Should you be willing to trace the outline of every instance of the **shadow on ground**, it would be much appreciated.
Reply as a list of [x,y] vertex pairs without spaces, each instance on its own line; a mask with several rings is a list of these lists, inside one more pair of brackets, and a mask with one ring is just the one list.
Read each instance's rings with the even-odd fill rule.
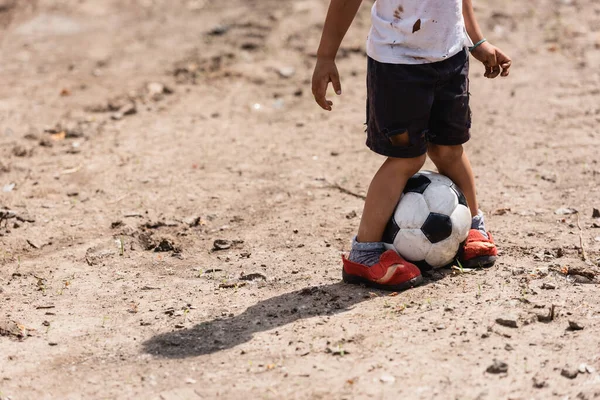
[[[284,294],[261,301],[247,309],[239,315],[207,321],[188,329],[184,329],[160,334],[143,343],[143,351],[159,357],[172,358],[183,358],[204,355],[231,348],[251,340],[254,333],[265,331],[283,326],[301,319],[317,316],[332,315],[347,311],[353,306],[370,298],[368,289],[359,290],[342,282],[333,284],[310,287]],[[449,271],[444,272],[423,273],[426,278],[424,285],[443,278]]]
[[339,282],[334,284],[311,287],[277,296],[261,301],[247,309],[241,314],[227,318],[219,318],[204,322],[191,328],[160,334],[143,343],[143,351],[160,357],[173,358],[183,358],[209,354],[222,350],[231,348],[251,340],[254,333],[277,328],[301,319],[324,315],[332,315],[348,310],[354,305],[368,299],[366,290],[349,290],[350,286]]

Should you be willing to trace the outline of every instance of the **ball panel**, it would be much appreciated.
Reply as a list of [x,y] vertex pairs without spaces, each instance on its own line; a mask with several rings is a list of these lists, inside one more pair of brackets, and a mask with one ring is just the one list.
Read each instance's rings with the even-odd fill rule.
[[396,238],[394,245],[397,250],[400,254],[402,256],[409,261],[423,261],[430,251],[432,244],[423,233],[420,229],[401,229]]
[[460,204],[468,207],[467,201],[466,198],[461,190],[453,183],[451,186],[452,190],[455,192],[458,199],[458,203]]
[[394,243],[394,241],[398,232],[399,232],[400,228],[396,222],[394,217],[392,216],[389,220],[386,226],[383,234],[382,241],[385,243]]
[[403,192],[406,193],[414,192],[415,193],[423,193],[427,188],[431,182],[427,177],[419,173],[418,173],[409,178]]
[[455,238],[460,243],[466,240],[468,234],[471,227],[472,219],[470,210],[465,205],[459,204],[454,211],[450,217],[452,225],[452,232],[451,236]]
[[431,184],[423,194],[423,196],[429,207],[430,212],[437,213],[450,216],[459,203],[457,193],[449,187],[444,185]]
[[453,261],[459,249],[460,242],[453,238],[451,236],[445,240],[439,242],[432,245],[430,250],[425,258],[425,262],[426,262],[433,267],[436,268],[444,267]]
[[425,200],[421,194],[411,192],[403,195],[393,217],[400,229],[418,229],[424,224],[429,214],[429,209]]
[[430,213],[423,225],[422,224],[421,230],[431,243],[437,243],[447,238],[451,235],[452,231],[452,223],[450,217],[446,215],[438,213]]
[[454,182],[447,177],[438,173],[432,171],[424,170],[425,171],[421,171],[418,173],[426,177],[434,184],[442,184],[446,186],[451,186]]

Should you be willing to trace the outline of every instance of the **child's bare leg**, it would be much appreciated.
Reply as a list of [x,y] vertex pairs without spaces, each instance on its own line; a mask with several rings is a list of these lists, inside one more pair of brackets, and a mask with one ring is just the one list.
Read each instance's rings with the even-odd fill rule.
[[369,187],[359,228],[357,238],[358,242],[377,242],[381,241],[384,229],[395,208],[408,179],[421,169],[427,156],[423,155],[415,158],[387,158],[373,178]]
[[428,155],[438,169],[439,173],[448,177],[459,187],[465,196],[473,217],[477,216],[479,210],[476,196],[474,176],[469,159],[463,149],[463,145],[450,146],[446,146],[429,143],[428,148]]

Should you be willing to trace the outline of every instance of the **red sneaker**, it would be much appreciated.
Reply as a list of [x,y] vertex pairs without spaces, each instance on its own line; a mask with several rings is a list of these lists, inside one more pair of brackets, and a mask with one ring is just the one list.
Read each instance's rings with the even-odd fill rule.
[[471,229],[462,250],[461,262],[463,266],[468,268],[483,267],[487,268],[493,266],[497,258],[497,249],[492,236],[488,231],[488,239],[477,229]]
[[352,284],[358,284],[362,283],[368,286],[380,289],[394,291],[402,291],[418,285],[423,281],[420,271],[417,266],[405,260],[393,250],[387,250],[381,255],[378,263],[370,267],[353,262],[342,256],[343,262],[343,278],[344,282]]

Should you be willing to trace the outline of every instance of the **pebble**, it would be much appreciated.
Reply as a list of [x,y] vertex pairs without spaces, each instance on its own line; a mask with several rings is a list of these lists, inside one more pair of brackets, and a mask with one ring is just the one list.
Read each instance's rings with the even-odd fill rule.
[[546,379],[535,376],[531,379],[533,380],[533,387],[536,388],[540,389],[548,386],[547,380]]
[[580,371],[576,368],[573,368],[567,365],[561,371],[561,375],[569,379],[573,379],[576,378],[579,372]]
[[584,328],[585,327],[578,322],[573,320],[569,320],[568,322],[569,326],[568,330],[572,330],[574,331],[579,330],[583,330]]
[[486,372],[494,374],[505,373],[509,372],[508,371],[508,365],[504,362],[496,360],[494,360],[492,365],[489,366],[486,370]]
[[514,328],[518,328],[518,322],[516,317],[512,315],[505,315],[500,317],[496,318],[495,322],[502,326]]
[[383,375],[380,377],[380,381],[383,383],[394,383],[396,379],[393,376],[389,375]]
[[542,284],[541,289],[551,290],[556,289],[556,287],[555,285],[551,283],[546,283],[546,282]]

